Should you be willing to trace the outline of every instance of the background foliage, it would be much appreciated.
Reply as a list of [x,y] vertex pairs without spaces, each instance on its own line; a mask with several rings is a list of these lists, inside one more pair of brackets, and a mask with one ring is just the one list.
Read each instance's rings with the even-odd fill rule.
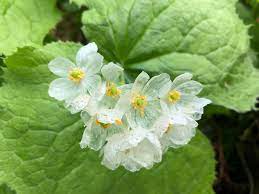
[[[0,172],[0,194],[19,193],[23,194],[106,193],[130,193],[197,194],[224,193],[232,194],[259,193],[259,174],[258,170],[259,158],[259,114],[256,110],[259,93],[259,3],[255,0],[246,0],[238,2],[234,0],[101,0],[31,0],[0,0]],[[115,171],[110,171],[100,165],[100,159],[96,152],[80,149],[78,144],[83,131],[83,125],[79,120],[77,115],[72,115],[65,110],[62,105],[48,97],[47,90],[49,82],[54,79],[47,67],[47,63],[56,56],[63,56],[74,60],[77,49],[82,45],[95,40],[106,60],[122,63],[130,81],[139,71],[144,70],[152,74],[167,72],[173,77],[188,70],[194,74],[194,78],[204,84],[205,89],[202,95],[212,99],[214,103],[207,108],[203,119],[200,123],[200,131],[190,144],[180,149],[170,151],[164,158],[162,163],[149,170],[143,170],[137,173],[130,173],[121,168]]]

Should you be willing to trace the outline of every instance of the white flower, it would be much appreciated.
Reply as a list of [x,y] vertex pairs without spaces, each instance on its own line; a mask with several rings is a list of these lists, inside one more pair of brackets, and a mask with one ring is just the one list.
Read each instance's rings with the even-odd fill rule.
[[107,143],[104,147],[103,154],[104,154],[102,164],[108,168],[113,170],[120,166],[120,165],[124,166],[128,170],[133,172],[139,170],[143,167],[149,169],[156,163],[160,162],[162,158],[162,152],[160,143],[157,137],[152,133],[148,130],[139,128],[139,129],[130,130],[123,133],[119,133],[114,135],[109,138]]
[[130,126],[133,128],[143,127],[144,128],[148,128],[152,126],[158,117],[162,114],[161,109],[160,103],[158,97],[160,88],[166,84],[170,81],[169,75],[164,73],[154,77],[150,79],[147,73],[142,72],[136,79],[131,89],[127,92],[121,98],[122,103],[120,109],[126,112],[126,116]]
[[115,125],[116,124],[103,123],[99,121],[96,117],[91,117],[86,124],[86,128],[85,129],[80,143],[80,147],[82,148],[86,148],[88,147],[92,149],[97,151],[101,149],[105,143],[107,138],[108,137],[112,136],[112,135],[123,131],[127,129],[127,126],[126,126],[122,123]]
[[[121,82],[124,82],[123,77],[123,68],[113,63],[109,63],[108,65],[104,65],[101,71],[103,76],[105,80],[100,86],[101,87],[97,89],[97,93],[90,98],[89,102],[85,108],[84,107],[83,113],[87,112],[91,116],[95,116],[98,121],[105,124],[117,124],[122,122],[122,118],[125,112],[121,108],[125,102],[119,97],[131,88],[131,84],[121,85]],[[87,120],[84,121],[87,122]]]
[[68,59],[61,57],[56,58],[50,62],[48,66],[50,70],[55,74],[61,78],[55,79],[57,80],[52,81],[49,87],[49,95],[54,98],[58,100],[66,100],[70,101],[80,95],[88,94],[93,95],[96,91],[97,86],[101,83],[101,77],[97,74],[101,72],[100,71],[103,63],[103,58],[97,51],[98,49],[95,43],[89,43],[89,44],[81,48],[78,52],[76,56],[76,64],[73,63]]
[[67,100],[66,99],[65,106],[72,114],[73,114],[77,113],[81,111],[87,106],[90,99],[90,95],[86,94],[82,94],[74,98]]
[[201,91],[203,87],[199,82],[191,80],[192,76],[190,73],[185,73],[181,75],[175,78],[176,79],[172,82],[168,82],[168,84],[163,87],[160,91],[160,95],[161,101],[162,106],[168,106],[170,116],[171,115],[176,112],[180,112],[187,115],[191,117],[195,120],[199,120],[200,119],[202,114],[203,114],[203,110],[204,106],[208,105],[211,101],[207,99],[203,98],[199,98],[195,95],[198,95]]
[[196,128],[198,124],[194,119],[183,114],[175,111],[174,116],[168,114],[163,116],[161,121],[160,122],[162,127],[158,128],[157,127],[158,132],[155,132],[159,135],[163,150],[165,153],[169,147],[176,148],[180,147],[187,144],[194,137],[196,133]]

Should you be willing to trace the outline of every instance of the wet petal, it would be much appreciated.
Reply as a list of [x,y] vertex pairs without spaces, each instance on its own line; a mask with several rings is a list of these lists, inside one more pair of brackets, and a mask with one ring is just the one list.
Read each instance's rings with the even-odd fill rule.
[[98,49],[96,44],[93,42],[94,43],[90,43],[80,48],[78,52],[77,51],[76,60],[76,64],[79,66],[83,66],[88,63],[85,62],[88,60],[88,57],[90,54],[97,53]]
[[148,81],[150,78],[148,74],[143,71],[143,72],[140,73],[136,79],[133,85],[132,90],[133,93],[138,93],[142,91],[145,85]]
[[105,129],[104,129],[100,126],[96,124],[94,118],[91,120],[90,120],[83,134],[82,141],[81,139],[80,146],[82,148],[84,148],[88,147],[96,151],[100,150],[103,146],[106,140],[106,138],[107,134]]
[[175,89],[181,93],[181,94],[186,95],[196,95],[200,93],[203,88],[203,85],[200,83],[196,81],[191,80],[191,81],[186,82],[176,87]]
[[65,78],[60,78],[55,80],[50,83],[49,90],[48,89],[49,96],[53,97],[58,100],[63,100],[70,99],[78,95],[79,91],[80,91],[78,85],[77,85],[71,81]]
[[102,81],[100,76],[98,75],[93,75],[91,76],[86,76],[82,81],[82,88],[86,90],[90,93],[91,96],[94,96],[98,90],[99,92],[98,87],[99,89],[102,83],[100,82]]
[[122,77],[123,73],[123,71],[124,69],[120,66],[116,64],[111,62],[111,63],[108,64],[103,66],[101,70],[102,74],[106,81],[109,81],[115,83],[119,81],[120,77]]
[[191,80],[192,78],[192,74],[190,73],[186,73],[182,74],[178,76],[174,79],[172,83],[172,87],[174,88],[186,82]]
[[153,126],[157,119],[161,116],[162,112],[161,108],[160,103],[159,101],[149,101],[147,106],[145,107],[144,112],[142,112],[139,110],[132,108],[126,113],[126,116],[128,120],[129,124],[132,128],[136,128],[140,127],[144,128],[149,129]]
[[86,94],[82,94],[78,96],[77,97],[70,100],[67,100],[65,103],[65,107],[73,114],[77,113],[83,110],[87,105],[89,101],[90,97],[90,96]]
[[49,70],[56,75],[60,76],[61,77],[67,77],[68,75],[70,70],[74,68],[75,66],[71,61],[65,58],[61,57],[56,57],[58,58],[53,59],[48,65]]
[[161,74],[157,76],[152,77],[147,83],[143,89],[143,94],[147,96],[149,99],[153,99],[154,98],[159,97],[159,92],[161,89],[162,88],[163,90],[163,87],[171,82],[170,80],[170,76],[168,74],[164,73]]

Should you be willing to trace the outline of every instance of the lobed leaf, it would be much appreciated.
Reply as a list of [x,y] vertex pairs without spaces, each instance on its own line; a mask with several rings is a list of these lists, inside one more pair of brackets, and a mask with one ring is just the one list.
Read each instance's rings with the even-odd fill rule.
[[55,6],[56,2],[55,0],[0,0],[0,55],[3,54],[8,55],[14,52],[17,47],[42,45],[44,37],[53,26],[57,23],[60,18],[60,14]]
[[241,112],[247,111],[253,108],[256,98],[259,94],[259,84],[253,84],[259,82],[259,71],[253,67],[252,59],[249,53],[249,45],[248,26],[244,25],[237,15],[235,5],[237,0],[219,0],[215,1],[207,0],[159,0],[161,1],[150,0],[85,0],[85,4],[91,9],[84,12],[82,20],[84,25],[83,29],[87,38],[97,43],[106,59],[123,64],[125,69],[129,71],[136,70],[143,70],[156,73],[165,72],[169,73],[173,76],[186,72],[191,72],[196,80],[202,83],[205,87],[203,95],[210,98],[214,104],[219,105]]

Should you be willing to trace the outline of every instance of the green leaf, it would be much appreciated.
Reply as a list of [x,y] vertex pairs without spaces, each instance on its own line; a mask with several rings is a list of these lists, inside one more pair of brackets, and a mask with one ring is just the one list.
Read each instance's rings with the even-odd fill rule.
[[[247,33],[248,29],[239,18],[236,12],[235,4],[237,0],[219,0],[215,1],[207,0],[162,0],[158,1],[152,0],[85,0],[85,4],[91,9],[84,12],[82,20],[84,25],[83,30],[88,39],[97,43],[106,59],[119,62],[128,70],[143,70],[151,72],[167,72],[174,76],[187,71],[193,73],[195,79],[204,84],[205,89],[203,94],[210,98],[214,104],[219,105],[242,112],[250,110],[253,106],[257,95],[259,95],[259,84],[253,84],[259,82],[259,73],[253,66],[250,60],[245,58],[249,50],[249,37]],[[251,77],[247,78],[250,73]]]
[[1,186],[0,184],[0,194],[16,194],[16,192],[10,189],[6,184],[2,184]]
[[8,67],[4,69],[5,84],[0,89],[0,183],[6,183],[19,194],[63,194],[67,193],[78,194],[88,193],[92,194],[123,193],[149,194],[154,193],[173,194],[213,194],[212,186],[215,175],[215,164],[213,151],[207,138],[199,132],[189,145],[182,148],[169,151],[164,157],[162,162],[149,170],[142,170],[137,173],[128,172],[122,168],[112,171],[102,166],[99,153],[88,149],[84,150],[80,149],[79,144],[83,131],[83,124],[80,120],[78,115],[71,115],[62,105],[49,97],[47,92],[49,83],[54,77],[47,68],[47,63],[56,56],[63,56],[74,60],[76,52],[80,45],[69,43],[53,43],[40,49],[35,49],[28,47],[19,50],[5,61]]
[[56,0],[0,0],[0,54],[2,53],[8,55],[15,51],[17,47],[29,46],[33,45],[34,46],[41,45],[45,36],[52,27],[57,23],[60,18],[60,15],[58,11],[55,7]]
[[76,4],[80,7],[80,6],[85,5],[85,0],[70,0],[71,3],[75,3]]

